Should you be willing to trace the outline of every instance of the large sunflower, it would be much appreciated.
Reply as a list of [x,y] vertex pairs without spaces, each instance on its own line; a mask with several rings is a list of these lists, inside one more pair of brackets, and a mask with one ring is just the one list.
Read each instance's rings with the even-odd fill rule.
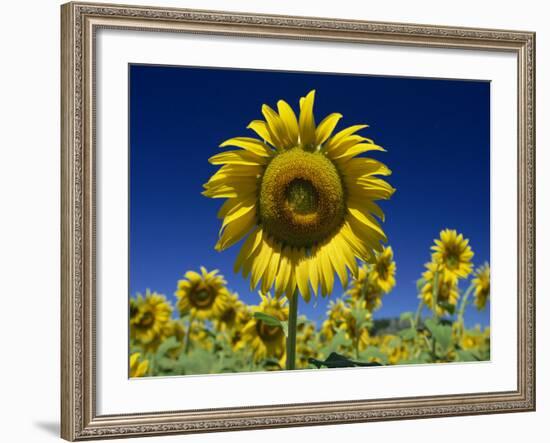
[[319,290],[324,297],[332,292],[335,272],[344,286],[347,282],[348,268],[355,274],[357,270],[356,258],[370,261],[374,250],[380,250],[380,244],[386,237],[377,219],[384,219],[384,214],[375,201],[389,198],[395,190],[378,176],[390,175],[390,169],[376,160],[358,155],[371,151],[384,151],[381,147],[356,133],[367,125],[352,126],[331,135],[342,115],[335,113],[329,115],[316,126],[313,111],[315,91],[310,91],[300,102],[299,118],[285,101],[279,99],[276,111],[266,105],[261,106],[265,120],[254,120],[248,125],[260,138],[240,137],[232,138],[222,143],[221,147],[233,146],[240,149],[226,151],[209,158],[210,163],[222,166],[205,185],[204,195],[213,198],[227,198],[217,215],[223,220],[216,250],[224,250],[246,237],[235,263],[235,272],[241,271],[246,278],[251,273],[251,287],[255,288],[261,281],[261,289],[264,293],[274,286],[276,297],[285,294],[290,298],[297,287],[305,301],[310,300],[311,288],[316,296]]
[[476,307],[480,310],[485,308],[487,300],[490,294],[490,268],[487,262],[475,271],[475,275],[472,281],[474,288],[475,303]]
[[218,270],[214,270],[210,272],[201,266],[201,274],[194,271],[187,271],[184,279],[178,281],[177,288],[175,294],[178,299],[177,303],[177,307],[181,315],[190,314],[192,318],[197,318],[203,320],[207,319],[211,320],[220,318],[228,302],[229,293],[226,287],[226,282],[222,276],[218,274]]
[[146,347],[151,344],[165,337],[166,326],[170,321],[172,313],[172,307],[166,299],[164,295],[147,290],[145,296],[138,294],[136,298],[130,300],[130,337]]
[[[282,360],[285,353],[285,344],[286,340],[282,327],[269,325],[265,323],[260,319],[252,317],[244,327],[242,331],[242,341],[245,346],[249,346],[252,350],[254,359],[257,362],[265,358],[272,357]],[[261,295],[262,300],[260,305],[251,307],[251,312],[260,312],[276,318],[282,321],[288,321],[289,311],[285,297],[279,298],[275,298],[269,294],[265,295]]]
[[472,271],[472,259],[474,254],[471,248],[468,244],[469,240],[464,238],[462,234],[458,234],[456,230],[445,229],[440,232],[440,239],[434,239],[435,244],[430,248],[434,251],[432,255],[432,261],[442,265],[442,277],[447,281],[455,281],[460,278],[466,278]]
[[[423,301],[428,307],[433,308],[434,283],[437,280],[437,285],[436,292],[437,296],[436,305],[436,311],[438,315],[443,315],[446,311],[451,313],[456,307],[459,297],[459,293],[456,280],[447,280],[443,278],[443,273],[442,264],[431,262],[425,265],[427,269],[423,274],[424,283],[421,289],[421,296]],[[437,273],[437,278],[436,280],[436,271]]]

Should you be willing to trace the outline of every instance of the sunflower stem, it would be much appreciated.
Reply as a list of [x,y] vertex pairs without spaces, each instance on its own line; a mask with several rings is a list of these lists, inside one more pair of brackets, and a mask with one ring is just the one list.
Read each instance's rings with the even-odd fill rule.
[[422,300],[420,300],[420,301],[417,308],[416,313],[414,318],[412,327],[415,329],[417,329],[421,319],[422,310],[423,310],[424,301]]
[[438,321],[438,316],[437,311],[439,292],[439,272],[437,269],[434,274],[433,280],[432,297],[432,301],[433,319],[437,321]]
[[188,354],[190,346],[190,341],[191,329],[193,320],[193,316],[191,315],[190,314],[189,318],[186,336],[185,339],[184,353],[187,354]]
[[298,303],[299,297],[298,290],[295,290],[292,296],[289,301],[289,312],[288,331],[286,351],[286,370],[294,370],[296,362],[296,341],[297,325]]
[[472,283],[469,288],[466,291],[464,295],[458,312],[458,316],[457,321],[459,329],[459,334],[460,338],[463,334],[464,328],[464,315],[465,311],[468,301],[469,297],[475,287]]

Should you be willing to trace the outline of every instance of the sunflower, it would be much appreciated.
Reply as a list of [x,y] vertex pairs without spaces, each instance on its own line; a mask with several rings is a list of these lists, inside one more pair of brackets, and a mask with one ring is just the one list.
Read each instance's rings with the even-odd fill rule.
[[434,251],[432,255],[432,261],[442,265],[442,277],[447,281],[455,281],[460,278],[466,278],[472,271],[472,259],[474,254],[471,248],[468,244],[469,240],[464,238],[462,234],[457,234],[456,230],[445,229],[440,232],[440,239],[434,239],[435,244],[430,248]]
[[380,347],[381,352],[387,355],[388,360],[388,364],[395,365],[401,362],[410,358],[410,351],[408,347],[404,344],[400,337],[389,334],[384,336],[381,340]]
[[228,302],[229,293],[226,287],[226,282],[222,276],[218,274],[218,269],[208,272],[205,268],[201,266],[201,274],[194,271],[186,271],[184,279],[178,281],[176,294],[177,300],[177,307],[181,315],[190,314],[192,318],[204,320],[209,319],[219,319],[224,311]]
[[297,343],[296,350],[298,358],[297,359],[297,367],[301,368],[305,368],[309,367],[309,358],[317,358],[318,356],[316,343],[317,339],[317,332],[315,326],[312,322],[303,319],[298,323],[297,336]]
[[367,264],[363,264],[359,269],[357,276],[351,280],[350,288],[345,293],[355,300],[364,300],[368,309],[372,312],[381,306],[381,298],[383,294],[383,290],[379,285],[371,266]]
[[360,299],[340,299],[335,302],[331,302],[327,314],[327,320],[322,324],[321,332],[326,340],[331,341],[339,331],[344,332],[347,339],[351,340],[357,350],[362,351],[367,347],[369,339],[368,325],[370,325],[371,315],[364,300]]
[[432,262],[425,264],[427,269],[423,274],[424,284],[421,289],[421,298],[426,305],[431,308],[433,307],[433,302],[434,282],[437,270],[438,277],[437,280],[437,298],[436,311],[437,315],[442,315],[446,312],[452,313],[456,307],[459,298],[459,294],[456,280],[446,280],[439,276],[443,274],[442,265]]
[[165,329],[171,318],[172,312],[172,308],[170,304],[166,299],[164,295],[147,290],[145,296],[138,294],[135,300],[130,300],[130,337],[145,346],[149,345],[165,337]]
[[478,309],[481,310],[485,308],[487,300],[490,294],[490,268],[487,262],[475,271],[475,275],[471,282],[474,286],[474,290],[475,304]]
[[180,346],[171,349],[168,353],[170,357],[175,358],[183,350],[185,333],[183,325],[179,320],[171,319],[162,326],[159,334],[157,334],[155,338],[149,342],[145,343],[140,343],[141,349],[147,354],[156,352],[161,344],[167,339],[173,336]]
[[[284,359],[286,338],[281,327],[269,325],[259,319],[252,317],[244,327],[242,331],[242,339],[243,345],[252,349],[254,360],[257,362],[268,357],[273,357],[281,360]],[[283,321],[288,321],[289,310],[286,304],[286,297],[274,298],[269,294],[261,295],[262,302],[257,306],[250,307],[252,312],[260,312],[271,316]]]
[[215,323],[218,330],[221,331],[234,330],[236,326],[243,324],[243,319],[247,317],[246,306],[239,298],[237,293],[230,293],[228,292],[225,306],[219,317]]
[[149,361],[146,359],[140,361],[141,354],[139,352],[135,352],[130,355],[129,363],[130,367],[130,378],[142,377],[146,375],[149,369]]
[[392,290],[396,283],[395,279],[396,265],[393,259],[393,251],[391,247],[392,246],[384,247],[381,252],[375,252],[375,260],[372,269],[372,276],[377,286],[381,288],[384,293],[388,293]]
[[465,350],[483,350],[489,347],[490,337],[490,328],[487,327],[483,332],[478,324],[475,328],[468,330],[464,330],[464,332],[459,339],[460,341],[460,347]]
[[346,305],[342,299],[338,299],[336,302],[332,301],[330,302],[326,320],[323,323],[321,327],[321,333],[324,339],[328,341],[332,340],[345,320],[346,310],[350,309]]
[[369,340],[369,334],[368,327],[370,326],[372,317],[371,311],[367,308],[367,304],[365,300],[349,300],[350,304],[344,312],[344,321],[339,328],[346,333],[347,338],[351,339],[357,351],[363,351],[368,346]]
[[342,114],[332,113],[316,125],[313,113],[315,91],[310,91],[300,102],[299,118],[285,101],[279,99],[276,111],[266,105],[261,106],[265,120],[254,120],[248,126],[260,138],[242,137],[231,138],[219,146],[241,148],[216,154],[208,160],[214,165],[222,165],[204,186],[204,196],[227,199],[217,215],[223,221],[216,249],[221,251],[246,238],[235,261],[235,272],[242,271],[244,277],[250,276],[251,287],[255,288],[261,281],[261,290],[266,294],[274,285],[276,297],[284,294],[291,298],[296,288],[307,302],[319,290],[324,297],[332,292],[335,272],[345,287],[350,269],[355,275],[357,269],[356,259],[369,260],[387,237],[377,221],[385,216],[375,201],[389,199],[395,190],[378,176],[388,176],[391,172],[387,167],[375,159],[357,156],[370,151],[384,151],[371,140],[356,134],[367,125],[352,126],[331,135]]

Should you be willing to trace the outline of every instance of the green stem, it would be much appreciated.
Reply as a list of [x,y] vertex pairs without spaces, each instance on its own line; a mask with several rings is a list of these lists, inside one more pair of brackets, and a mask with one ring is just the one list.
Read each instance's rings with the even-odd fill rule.
[[459,331],[460,337],[463,333],[464,329],[464,315],[465,311],[468,301],[469,297],[472,292],[474,288],[474,285],[470,285],[470,286],[466,291],[462,299],[462,301],[459,309],[458,314],[457,322],[459,326]]
[[286,370],[294,370],[296,362],[296,344],[297,322],[298,306],[299,294],[296,289],[289,301],[289,310],[288,333],[286,349]]
[[191,330],[193,319],[193,318],[190,313],[190,315],[188,323],[187,331],[185,339],[184,353],[187,354],[188,354],[190,346],[190,340]]
[[438,320],[437,309],[439,282],[439,272],[437,269],[434,273],[433,281],[432,294],[432,302],[433,318],[434,320]]
[[414,321],[412,327],[416,330],[420,322],[422,310],[424,303],[422,299],[421,299],[418,305],[414,319]]

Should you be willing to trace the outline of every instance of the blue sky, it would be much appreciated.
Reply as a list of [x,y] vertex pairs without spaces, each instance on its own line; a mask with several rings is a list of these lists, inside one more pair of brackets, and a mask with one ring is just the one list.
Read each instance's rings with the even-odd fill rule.
[[[283,98],[296,110],[299,98],[312,89],[316,90],[315,114],[317,122],[333,111],[344,115],[337,128],[363,123],[371,125],[363,133],[388,151],[370,154],[389,166],[394,173],[387,179],[397,191],[389,201],[380,203],[387,215],[383,227],[393,248],[397,265],[396,288],[383,299],[383,307],[375,313],[375,318],[393,317],[404,311],[414,311],[418,303],[415,284],[430,257],[430,246],[443,228],[456,229],[470,239],[476,267],[490,259],[490,176],[490,86],[489,82],[349,75],[136,65],[129,66],[130,83],[130,293],[143,292],[148,288],[165,294],[173,300],[177,281],[188,269],[219,269],[233,290],[248,304],[257,304],[259,297],[256,291],[250,291],[248,281],[232,271],[239,244],[221,253],[214,250],[220,223],[216,214],[223,200],[201,196],[202,186],[216,170],[206,159],[220,151],[219,144],[230,137],[252,135],[246,127],[251,120],[262,118],[260,108],[265,103],[273,107]],[[300,312],[319,322],[325,315],[328,299],[319,299],[306,304],[301,300]],[[467,325],[489,324],[489,308],[481,313],[471,306],[466,313]],[[342,289],[336,285],[332,298],[341,295]]]

